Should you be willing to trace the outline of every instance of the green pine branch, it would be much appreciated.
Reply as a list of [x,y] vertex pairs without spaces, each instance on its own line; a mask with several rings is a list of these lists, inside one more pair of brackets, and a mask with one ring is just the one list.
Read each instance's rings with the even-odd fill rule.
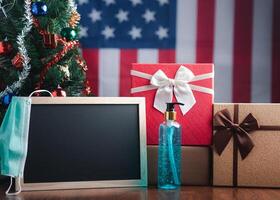
[[[78,54],[82,58],[81,52],[78,47],[75,47],[67,53],[60,61],[51,67],[47,74],[41,89],[46,89],[52,91],[56,89],[58,84],[66,91],[68,96],[81,96],[84,88],[85,77],[85,73],[76,61],[75,59]],[[8,18],[2,17],[0,20],[0,41],[4,41],[6,37],[13,47],[12,53],[8,54],[0,55],[0,86],[6,86],[11,84],[18,79],[20,70],[16,68],[11,62],[11,60],[18,52],[18,46],[16,42],[17,36],[23,28],[24,0],[16,0],[14,7],[8,12]],[[36,85],[39,81],[41,73],[44,67],[45,62],[53,58],[53,56],[63,49],[63,45],[59,44],[56,49],[51,49],[44,47],[43,38],[34,25],[27,38],[25,38],[26,46],[30,58],[31,70],[30,75],[22,87],[18,92],[17,95],[22,96],[26,96],[35,90]],[[46,16],[40,16],[36,18],[40,21],[40,26],[45,30],[51,33],[60,35],[61,30],[66,27],[70,27],[68,23],[71,16],[68,5],[68,0],[42,0],[47,4],[48,12]],[[70,74],[70,76],[66,78],[66,73],[61,70],[61,66],[68,66]],[[0,106],[0,119],[3,114],[4,108]],[[11,0],[4,0],[3,3],[4,4]],[[79,26],[75,28],[79,31]],[[1,87],[0,90],[4,90]]]

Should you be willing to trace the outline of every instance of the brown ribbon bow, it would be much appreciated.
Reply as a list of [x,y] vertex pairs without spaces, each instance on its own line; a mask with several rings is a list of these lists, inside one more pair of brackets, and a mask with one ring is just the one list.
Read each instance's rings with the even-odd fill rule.
[[255,130],[259,129],[259,125],[256,119],[251,113],[246,116],[246,117],[241,124],[237,124],[238,122],[233,121],[229,111],[228,112],[227,108],[216,113],[214,117],[214,124],[216,132],[213,138],[214,143],[216,152],[217,152],[220,156],[233,136],[236,140],[238,149],[242,158],[244,160],[253,148],[254,144],[250,136],[249,137],[249,133]]

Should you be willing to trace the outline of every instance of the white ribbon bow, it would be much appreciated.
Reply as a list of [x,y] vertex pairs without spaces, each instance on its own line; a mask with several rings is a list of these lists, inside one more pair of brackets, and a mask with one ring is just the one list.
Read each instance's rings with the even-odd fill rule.
[[180,106],[181,110],[184,116],[190,109],[191,109],[196,102],[196,101],[191,88],[189,84],[188,83],[193,80],[195,76],[194,75],[189,69],[183,66],[180,66],[180,67],[176,73],[175,78],[176,79],[171,79],[167,77],[165,73],[161,70],[158,70],[152,77],[150,81],[151,85],[152,85],[158,88],[156,94],[154,102],[154,107],[163,113],[166,109],[166,103],[168,102],[172,102],[173,94],[173,90],[177,101],[185,104],[184,106]]
[[164,113],[166,109],[166,102],[171,102],[173,95],[173,90],[175,96],[178,101],[185,104],[184,106],[180,106],[181,110],[184,115],[191,109],[196,102],[192,91],[195,91],[208,94],[213,95],[214,93],[213,89],[197,85],[191,84],[190,82],[198,81],[208,79],[212,79],[213,81],[214,74],[213,72],[201,74],[195,76],[187,67],[181,65],[177,72],[176,71],[175,79],[171,79],[167,77],[163,71],[159,70],[153,75],[142,72],[135,70],[131,70],[131,75],[141,78],[149,80],[151,85],[145,85],[131,88],[131,93],[135,93],[152,90],[156,89],[157,90],[154,102],[154,107],[158,110]]

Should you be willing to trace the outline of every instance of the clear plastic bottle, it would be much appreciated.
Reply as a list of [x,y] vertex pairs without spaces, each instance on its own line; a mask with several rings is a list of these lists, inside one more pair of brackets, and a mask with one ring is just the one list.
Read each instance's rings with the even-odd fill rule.
[[167,103],[167,110],[165,114],[165,121],[160,125],[159,132],[159,138],[158,161],[158,188],[163,189],[177,189],[181,184],[181,125],[176,121],[176,113],[174,110],[174,105],[179,103]]

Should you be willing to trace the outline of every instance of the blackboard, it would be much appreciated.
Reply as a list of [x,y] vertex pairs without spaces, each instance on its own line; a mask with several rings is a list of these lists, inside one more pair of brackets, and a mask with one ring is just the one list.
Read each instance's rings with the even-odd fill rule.
[[146,186],[146,150],[145,127],[145,116],[144,99],[140,98],[124,98],[88,97],[84,98],[72,97],[66,98],[36,97],[32,100],[29,134],[28,150],[23,179],[23,190],[57,189],[78,188],[101,187],[142,186]]

